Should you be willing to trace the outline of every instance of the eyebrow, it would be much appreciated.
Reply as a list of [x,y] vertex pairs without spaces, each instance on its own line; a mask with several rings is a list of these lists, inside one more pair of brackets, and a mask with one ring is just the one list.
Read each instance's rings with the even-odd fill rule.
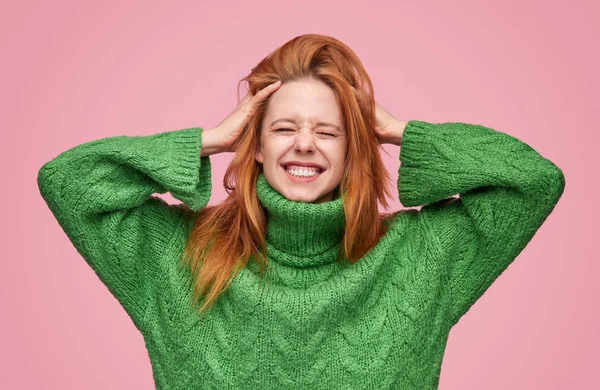
[[[316,126],[327,127],[332,127],[338,130],[339,131],[341,131],[340,127],[336,125],[330,123],[324,122],[318,122],[317,121]],[[282,118],[276,120],[271,123],[271,126],[278,122],[290,122],[296,124],[296,123],[293,119],[287,118]]]

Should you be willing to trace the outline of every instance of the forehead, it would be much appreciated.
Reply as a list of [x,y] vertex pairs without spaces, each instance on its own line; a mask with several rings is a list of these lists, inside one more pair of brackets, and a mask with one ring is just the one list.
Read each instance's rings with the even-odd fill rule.
[[303,79],[285,83],[276,91],[270,97],[266,115],[269,120],[274,120],[282,118],[288,118],[293,119],[298,122],[305,122],[309,123],[321,121],[330,121],[337,124],[341,124],[341,111],[336,98],[335,94],[331,88],[321,81],[310,79]]

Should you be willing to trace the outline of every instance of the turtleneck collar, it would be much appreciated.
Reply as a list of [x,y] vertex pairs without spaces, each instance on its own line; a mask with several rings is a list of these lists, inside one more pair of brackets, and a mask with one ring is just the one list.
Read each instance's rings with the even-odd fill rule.
[[345,222],[342,198],[338,197],[331,201],[320,203],[308,203],[288,200],[268,183],[263,173],[260,173],[256,185],[258,199],[266,210],[267,216],[267,230],[266,234],[267,248],[270,249],[275,261],[288,266],[303,268],[334,262],[337,257],[338,246],[342,240]]

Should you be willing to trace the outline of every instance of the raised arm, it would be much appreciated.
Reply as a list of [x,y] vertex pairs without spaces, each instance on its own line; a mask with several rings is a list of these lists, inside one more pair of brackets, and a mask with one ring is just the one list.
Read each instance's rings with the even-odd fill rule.
[[190,128],[147,136],[116,136],[84,143],[62,153],[41,167],[37,179],[40,192],[58,222],[74,246],[128,313],[138,329],[142,330],[144,313],[154,285],[153,279],[161,277],[161,256],[175,230],[193,222],[193,214],[184,207],[171,205],[151,194],[168,192],[195,212],[207,204],[211,191],[210,157],[201,157],[203,128]]
[[[145,136],[116,136],[85,143],[64,152],[44,165],[38,173],[38,186],[45,201],[72,243],[127,312],[140,332],[144,327],[144,313],[157,286],[168,265],[162,263],[164,250],[171,245],[171,237],[177,229],[191,230],[195,219],[195,212],[207,205],[211,191],[211,174],[210,155],[223,152],[235,152],[239,140],[258,104],[279,88],[281,81],[276,81],[262,88],[255,94],[248,92],[229,116],[213,129],[191,128]],[[167,192],[188,207],[172,206],[151,194]]]
[[[420,213],[441,244],[449,259],[449,290],[452,296],[452,320],[455,324],[521,252],[552,211],[562,194],[565,186],[565,178],[561,169],[523,142],[509,135],[483,126],[463,123],[449,123],[433,124],[420,121],[409,121],[404,129],[401,144],[398,186],[401,203],[408,207],[422,205]],[[457,193],[460,197],[447,199]]]

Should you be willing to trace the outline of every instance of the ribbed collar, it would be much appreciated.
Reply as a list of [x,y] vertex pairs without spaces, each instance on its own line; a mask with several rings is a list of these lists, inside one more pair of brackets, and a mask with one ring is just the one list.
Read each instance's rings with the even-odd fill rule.
[[266,238],[268,250],[271,246],[271,254],[277,262],[290,266],[304,268],[334,262],[336,258],[338,245],[342,240],[345,221],[342,198],[338,197],[331,201],[316,204],[288,200],[268,183],[262,172],[257,179],[257,196],[267,213],[267,227]]

